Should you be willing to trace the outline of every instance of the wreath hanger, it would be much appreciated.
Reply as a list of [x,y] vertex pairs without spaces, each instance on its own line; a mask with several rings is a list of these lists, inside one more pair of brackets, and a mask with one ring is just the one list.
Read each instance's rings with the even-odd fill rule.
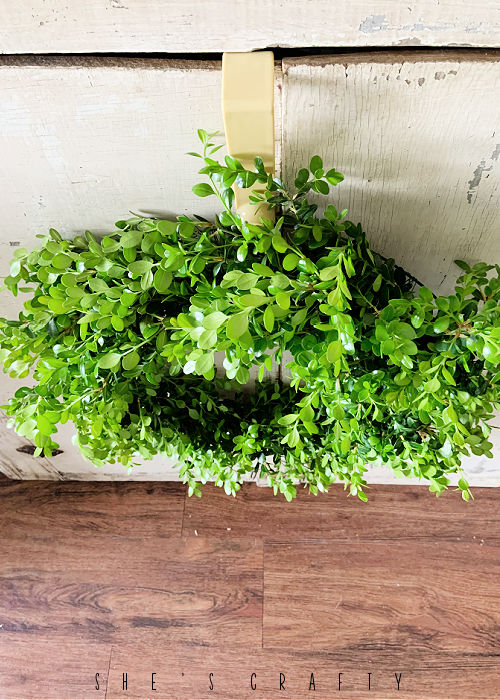
[[[261,156],[267,173],[274,174],[275,168],[274,109],[274,56],[272,50],[252,53],[224,53],[222,63],[222,107],[227,147],[229,155],[240,161],[244,168],[252,170],[254,166],[254,157]],[[259,223],[261,217],[274,219],[274,210],[262,204],[252,204],[249,199],[252,192],[265,192],[262,184],[257,183],[251,188],[243,189],[234,184],[236,212],[249,223]]]

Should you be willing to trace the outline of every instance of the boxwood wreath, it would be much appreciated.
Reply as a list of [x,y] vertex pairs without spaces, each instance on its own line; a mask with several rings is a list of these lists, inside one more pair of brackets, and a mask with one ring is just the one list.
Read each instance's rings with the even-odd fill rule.
[[[74,422],[79,450],[96,465],[117,462],[130,466],[138,455],[147,459],[161,452],[180,461],[180,473],[192,493],[200,494],[199,484],[211,480],[235,495],[245,474],[259,475],[290,501],[301,481],[315,494],[339,480],[364,501],[367,464],[385,465],[400,475],[423,477],[438,496],[447,487],[449,474],[460,474],[458,485],[466,501],[471,496],[460,462],[468,454],[492,456],[489,437],[494,408],[499,406],[500,320],[500,266],[456,262],[463,271],[453,295],[437,297],[393,262],[371,251],[362,229],[330,204],[321,216],[306,196],[311,192],[325,195],[344,178],[336,169],[325,171],[319,155],[298,172],[292,194],[279,179],[266,174],[260,157],[251,172],[229,155],[222,163],[214,159],[214,135],[200,129],[202,173],[209,180],[192,188],[197,196],[217,195],[224,211],[212,221],[180,215],[175,222],[136,216],[116,223],[117,230],[99,240],[89,232],[66,241],[53,229],[36,251],[16,250],[5,285],[15,296],[19,290],[30,293],[18,320],[0,319],[0,359],[9,375],[22,378],[33,372],[36,386],[20,388],[4,407],[18,433],[34,441],[37,454],[49,456],[58,445],[53,439],[58,423]],[[233,210],[233,182],[242,187],[261,186],[253,198],[277,210],[277,223],[262,219],[259,225],[244,224]],[[290,383],[266,381],[265,372],[280,362],[288,350]],[[259,371],[254,393],[245,388],[253,366]],[[215,352],[223,353],[224,376],[216,376]]]

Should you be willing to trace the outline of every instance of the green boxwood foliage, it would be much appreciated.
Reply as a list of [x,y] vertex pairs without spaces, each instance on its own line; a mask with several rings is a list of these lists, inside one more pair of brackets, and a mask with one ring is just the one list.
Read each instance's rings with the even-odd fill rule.
[[[213,222],[180,215],[175,222],[135,216],[117,223],[117,230],[98,240],[90,233],[66,241],[53,229],[36,251],[17,250],[5,285],[15,296],[19,290],[30,293],[18,320],[0,319],[0,358],[11,377],[26,377],[33,370],[36,386],[20,388],[5,407],[18,433],[34,441],[38,454],[51,455],[57,424],[73,421],[81,453],[97,465],[116,461],[129,466],[138,455],[147,459],[160,452],[180,460],[180,472],[192,493],[200,494],[198,484],[213,479],[234,495],[244,475],[255,472],[290,500],[300,480],[315,494],[340,480],[363,500],[367,463],[383,464],[399,474],[423,477],[437,495],[447,487],[449,474],[460,472],[463,455],[491,455],[490,420],[499,402],[500,326],[500,267],[458,262],[463,272],[452,295],[437,297],[398,266],[370,250],[361,226],[346,220],[346,212],[329,205],[321,216],[307,198],[308,192],[326,194],[344,178],[334,169],[325,171],[320,156],[298,172],[293,193],[277,178],[266,175],[260,158],[251,172],[230,156],[222,164],[214,159],[213,135],[201,130],[203,173],[209,180],[192,188],[198,196],[217,195],[225,209]],[[278,211],[276,223],[263,219],[259,225],[244,224],[232,210],[234,183],[244,188],[259,182],[263,193],[253,195]],[[280,362],[285,350],[292,354],[287,366],[292,384],[265,381],[265,370]],[[255,392],[244,389],[253,366],[259,371]],[[215,352],[223,353],[224,376],[215,376]],[[471,493],[462,473],[458,484],[466,501]]]

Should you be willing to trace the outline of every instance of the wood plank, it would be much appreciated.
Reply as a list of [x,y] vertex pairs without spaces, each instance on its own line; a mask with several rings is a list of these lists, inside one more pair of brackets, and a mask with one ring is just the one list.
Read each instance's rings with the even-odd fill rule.
[[[0,274],[7,275],[10,259],[17,246],[32,248],[39,244],[36,235],[54,226],[66,238],[88,229],[100,234],[114,229],[114,221],[129,216],[129,211],[141,211],[167,217],[195,213],[211,218],[220,208],[215,198],[197,198],[191,192],[192,185],[203,178],[196,173],[201,164],[185,152],[199,149],[196,129],[223,130],[221,107],[221,61],[195,61],[66,57],[38,58],[34,57],[0,58],[0,78],[3,88],[0,100],[0,148],[13,167],[0,173],[0,186],[5,194],[4,214],[8,223],[0,237]],[[109,480],[178,480],[177,470],[171,460],[160,455],[149,461],[142,461],[130,471],[121,465],[112,464],[97,468],[84,459],[72,443],[74,430],[71,424],[60,426],[56,439],[63,453],[47,460],[16,452],[16,448],[30,444],[7,429],[5,416],[0,416],[0,464],[6,474],[14,478]],[[275,76],[277,155],[276,169],[280,173],[281,95],[281,66],[277,63]],[[19,386],[30,384],[30,379],[15,380],[5,376],[0,381],[0,403],[6,402]],[[16,318],[25,298],[6,295],[2,314],[10,318]],[[278,370],[276,366],[270,376],[275,377]]]
[[108,534],[114,537],[134,537],[140,533],[143,537],[167,537],[181,534],[185,494],[185,487],[179,483],[143,482],[135,484],[131,482],[114,482],[96,483],[74,482],[55,483],[48,481],[6,481],[0,481],[0,497],[2,501],[2,511],[0,515],[0,526],[5,537],[22,538],[25,531],[37,533],[44,537],[78,536],[82,533]]
[[431,657],[445,652],[498,660],[500,617],[500,549],[499,544],[436,541],[410,544],[396,541],[361,543],[352,541],[347,542],[321,541],[291,544],[267,544],[264,553],[264,591],[263,648],[302,649],[333,652],[345,650],[355,653],[360,663],[376,656],[378,660],[390,659],[394,649],[404,649],[409,656]]
[[[412,659],[409,655],[395,649],[392,662],[380,662],[373,651],[369,661],[361,662],[355,651],[341,655],[281,651],[266,649],[257,651],[245,648],[204,648],[177,645],[161,650],[138,646],[112,649],[107,698],[143,698],[148,697],[184,699],[218,698],[228,700],[289,698],[336,698],[386,700],[413,698],[419,700],[494,698],[498,697],[498,678],[500,671],[498,660],[449,655],[422,662]],[[127,690],[123,691],[123,674],[126,674]],[[285,687],[280,690],[280,673]],[[154,679],[155,691],[151,690]],[[341,685],[339,693],[339,673]],[[396,676],[399,680],[399,691]]]
[[[261,499],[267,508],[246,511],[246,536],[219,537],[215,528],[211,536],[178,537],[162,525],[170,516],[162,514],[178,509],[177,486],[144,484],[112,485],[16,483],[1,479],[0,492],[4,522],[0,515],[0,693],[3,698],[103,698],[108,671],[107,698],[244,698],[311,698],[310,677],[314,672],[317,697],[337,697],[340,672],[343,698],[396,698],[497,698],[500,663],[498,656],[500,547],[496,540],[468,541],[472,522],[459,519],[469,506],[445,497],[440,529],[432,523],[433,540],[417,541],[398,533],[405,522],[432,520],[431,512],[411,495],[397,507],[398,488],[376,506],[392,516],[393,540],[361,542],[353,530],[349,540],[296,540],[307,535],[310,521],[324,524],[324,499],[311,499],[306,511],[303,501],[300,519],[286,521],[284,508],[271,515],[281,539],[263,546],[255,537],[258,521],[266,522],[265,510],[277,509],[267,490],[251,487],[253,500]],[[344,497],[332,506],[346,518],[364,504]],[[455,522],[461,541],[447,542],[446,520]],[[220,524],[226,523],[226,511],[233,499],[218,502]],[[495,528],[481,514],[476,522],[484,531]],[[257,691],[250,688],[251,673],[256,673]],[[122,689],[122,673],[127,673],[128,691]],[[285,676],[285,691],[279,690],[280,672]],[[100,691],[95,690],[96,672],[100,673]],[[155,672],[156,690],[151,687],[151,673]],[[400,674],[400,691],[394,674]],[[214,691],[209,688],[211,672]]]
[[[31,479],[36,478],[54,480],[59,480],[61,476],[59,471],[50,460],[42,456],[35,459],[30,453],[19,451],[26,448],[27,440],[16,434],[14,430],[6,428],[8,419],[4,412],[0,410],[0,467],[3,473],[13,479]],[[0,377],[0,383],[4,386],[11,384],[4,377]],[[16,390],[14,386],[13,393]]]
[[143,0],[139,2],[132,0],[88,0],[84,3],[68,5],[64,0],[52,0],[50,4],[37,0],[27,0],[19,5],[3,0],[0,7],[0,51],[6,53],[163,52],[207,52],[242,51],[277,46],[290,47],[403,46],[498,46],[500,30],[499,4],[490,0],[477,0],[469,5],[455,0],[413,0],[386,2],[382,0],[337,0],[333,9],[330,0],[289,0],[285,9],[279,0],[256,0],[250,4],[243,2],[224,3],[219,0]]
[[262,543],[252,538],[233,540],[143,536],[139,528],[135,537],[96,534],[90,526],[90,517],[89,526],[81,529],[77,537],[72,533],[54,536],[39,529],[7,530],[3,544],[0,577],[0,629],[21,639],[49,638],[69,645],[74,639],[91,644],[147,644],[162,646],[182,641],[197,645],[235,644],[260,645],[262,630]]
[[36,58],[0,58],[0,77],[2,84],[0,120],[0,148],[11,168],[2,170],[0,181],[4,195],[4,214],[9,225],[0,242],[2,249],[2,275],[16,245],[34,247],[37,243],[36,235],[54,226],[66,238],[88,229],[99,235],[114,230],[114,222],[128,216],[130,211],[142,211],[167,216],[195,213],[209,217],[219,210],[214,198],[201,199],[191,193],[192,185],[198,181],[199,160],[186,155],[186,151],[198,149],[197,129],[223,130],[220,102],[221,82],[221,61],[195,61],[66,57]]
[[283,178],[287,183],[315,152],[320,152],[329,168],[333,166],[345,174],[345,181],[328,197],[317,198],[349,209],[348,219],[361,221],[374,249],[396,261],[437,292],[449,293],[459,273],[453,260],[500,262],[500,209],[494,205],[500,194],[500,150],[498,93],[500,88],[500,62],[498,54],[454,52],[444,54],[409,52],[285,59],[283,86]]
[[500,489],[474,488],[474,500],[466,504],[457,492],[449,491],[437,499],[423,486],[402,485],[377,485],[368,490],[368,503],[349,497],[340,485],[333,486],[327,494],[314,496],[299,487],[297,498],[289,504],[281,497],[275,497],[271,489],[258,487],[253,484],[244,485],[235,498],[227,496],[221,489],[211,485],[203,486],[202,498],[187,497],[182,531],[185,536],[193,535],[194,531],[203,536],[241,536],[251,530],[255,535],[273,541],[288,541],[323,538],[344,540],[355,539],[360,541],[397,540],[409,543],[416,541],[431,542],[435,539],[471,542],[491,542],[500,540]]
[[104,698],[106,694],[108,673],[111,653],[111,645],[82,643],[74,638],[70,644],[62,645],[47,639],[29,637],[25,639],[20,639],[8,634],[0,633],[0,686],[2,699],[23,700],[54,700],[58,699],[87,700],[91,698]]

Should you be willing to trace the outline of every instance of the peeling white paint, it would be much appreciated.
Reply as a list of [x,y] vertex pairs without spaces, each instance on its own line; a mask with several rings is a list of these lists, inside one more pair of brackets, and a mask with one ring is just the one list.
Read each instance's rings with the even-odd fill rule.
[[[0,5],[0,52],[5,54],[151,52],[189,53],[255,50],[270,47],[380,46],[415,45],[419,42],[431,46],[468,45],[482,47],[497,47],[500,30],[500,7],[497,0],[475,0],[466,4],[460,0],[408,0],[401,2],[382,0],[307,0],[289,0],[285,3],[277,0],[255,0],[251,3],[240,0],[222,3],[218,0],[143,0],[131,2],[127,0],[88,0],[70,3],[66,0],[26,0],[11,2],[5,1]],[[245,27],[245,32],[234,29]]]
[[385,29],[389,29],[390,27],[385,15],[370,15],[361,22],[359,26],[359,30],[363,33],[368,34],[381,31]]
[[473,176],[468,182],[469,188],[467,192],[467,202],[471,205],[473,196],[476,195],[484,173],[488,173],[492,171],[493,167],[493,162],[497,161],[500,154],[500,144],[497,144],[493,152],[490,157],[491,165],[486,168],[486,160],[481,160],[474,171]]

